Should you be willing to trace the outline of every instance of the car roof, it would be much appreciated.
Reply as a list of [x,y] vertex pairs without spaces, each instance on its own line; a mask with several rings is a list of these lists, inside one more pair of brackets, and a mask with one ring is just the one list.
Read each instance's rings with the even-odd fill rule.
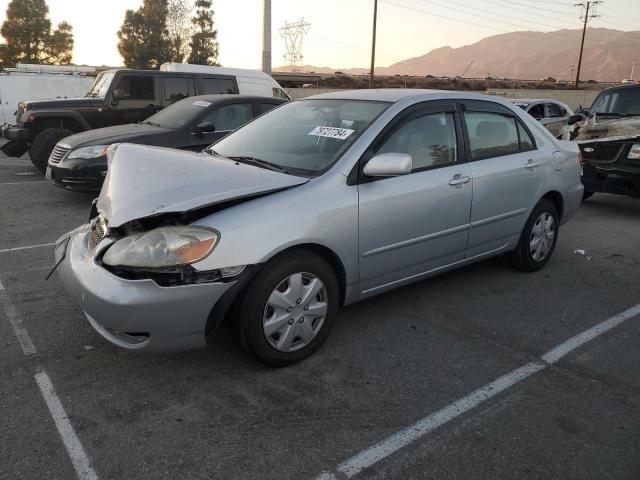
[[268,101],[272,103],[284,103],[286,100],[274,97],[259,96],[253,95],[227,94],[208,94],[206,95],[191,96],[180,100],[181,101],[187,100],[202,101],[206,101],[212,103],[229,100],[239,100],[256,101]]
[[528,99],[512,98],[506,99],[512,103],[516,103],[531,104],[539,102],[550,103],[555,103],[564,105],[564,102],[560,101],[556,99]]

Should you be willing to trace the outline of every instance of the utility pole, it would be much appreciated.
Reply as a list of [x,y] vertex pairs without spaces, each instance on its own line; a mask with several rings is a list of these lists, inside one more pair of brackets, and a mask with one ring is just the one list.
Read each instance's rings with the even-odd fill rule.
[[271,63],[271,0],[264,0],[263,21],[263,41],[262,64],[262,71],[270,75],[272,66]]
[[373,27],[372,41],[371,60],[371,64],[369,82],[369,88],[373,88],[374,75],[375,61],[376,35],[377,17],[377,8],[378,0],[374,0],[374,4]]
[[580,3],[575,4],[575,6],[582,6],[582,13],[580,18],[583,19],[583,29],[582,33],[579,57],[574,88],[575,89],[579,89],[579,81],[584,45],[587,24],[589,19],[597,17],[596,10],[597,5],[601,3],[601,0],[594,1],[588,1]]
[[634,74],[636,59],[633,59],[632,63],[632,67],[630,75],[630,80],[632,80],[632,82],[634,78]]
[[573,64],[570,68],[571,72],[570,73],[570,77],[569,82],[572,82],[573,80],[573,74],[575,67]]

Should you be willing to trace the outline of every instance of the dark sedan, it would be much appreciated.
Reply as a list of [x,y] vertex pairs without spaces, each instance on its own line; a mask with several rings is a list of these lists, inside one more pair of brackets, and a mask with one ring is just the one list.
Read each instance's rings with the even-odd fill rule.
[[48,161],[47,176],[57,186],[76,191],[94,191],[100,189],[107,172],[107,158],[106,153],[109,146],[116,143],[131,143],[169,147],[187,150],[199,151],[220,139],[243,124],[285,102],[283,99],[236,95],[206,95],[186,98],[162,110],[140,123],[115,126],[87,131],[64,138],[55,147]]

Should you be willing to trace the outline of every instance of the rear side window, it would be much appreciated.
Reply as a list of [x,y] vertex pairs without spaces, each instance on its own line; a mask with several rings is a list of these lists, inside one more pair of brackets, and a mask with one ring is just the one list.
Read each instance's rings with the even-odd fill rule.
[[216,78],[202,78],[200,81],[202,86],[203,94],[232,94],[236,93],[235,88],[234,82],[230,79]]
[[253,118],[251,103],[236,103],[222,106],[214,111],[201,121],[206,122],[210,122],[214,124],[216,132],[228,131],[232,131],[236,129]]
[[270,103],[262,102],[258,102],[256,105],[256,116],[262,115],[263,114],[279,105],[279,104]]
[[154,77],[150,76],[133,76],[127,75],[120,78],[116,90],[119,90],[119,98],[122,100],[155,100]]
[[495,113],[473,112],[465,112],[464,117],[469,138],[471,158],[473,160],[512,154],[520,151],[518,131],[515,117],[508,116]]
[[413,171],[439,166],[443,166],[455,163],[457,159],[456,144],[456,135],[453,114],[444,112],[425,115],[409,120],[390,135],[376,153],[403,153],[408,154],[412,157]]
[[164,77],[164,83],[165,101],[172,103],[185,98],[195,95],[195,83],[193,78],[183,77]]
[[517,122],[517,127],[520,144],[520,150],[523,151],[533,150],[535,148],[535,144],[530,134],[525,128],[519,120]]
[[287,100],[291,99],[290,98],[281,88],[272,88],[273,97],[277,98],[281,98]]

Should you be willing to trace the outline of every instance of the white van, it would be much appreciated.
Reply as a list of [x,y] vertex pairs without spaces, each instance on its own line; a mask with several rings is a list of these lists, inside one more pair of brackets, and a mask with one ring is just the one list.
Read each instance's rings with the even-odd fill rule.
[[160,66],[160,71],[171,72],[211,74],[231,76],[235,77],[238,85],[239,93],[243,95],[252,95],[281,98],[291,100],[290,96],[283,89],[271,76],[263,72],[255,70],[230,68],[201,65],[176,63],[166,63]]
[[83,97],[94,81],[95,76],[88,76],[86,71],[79,70],[83,67],[68,67],[18,64],[17,68],[6,69],[0,73],[0,124],[15,123],[17,106],[21,101],[30,100],[34,101],[61,98],[70,98]]

